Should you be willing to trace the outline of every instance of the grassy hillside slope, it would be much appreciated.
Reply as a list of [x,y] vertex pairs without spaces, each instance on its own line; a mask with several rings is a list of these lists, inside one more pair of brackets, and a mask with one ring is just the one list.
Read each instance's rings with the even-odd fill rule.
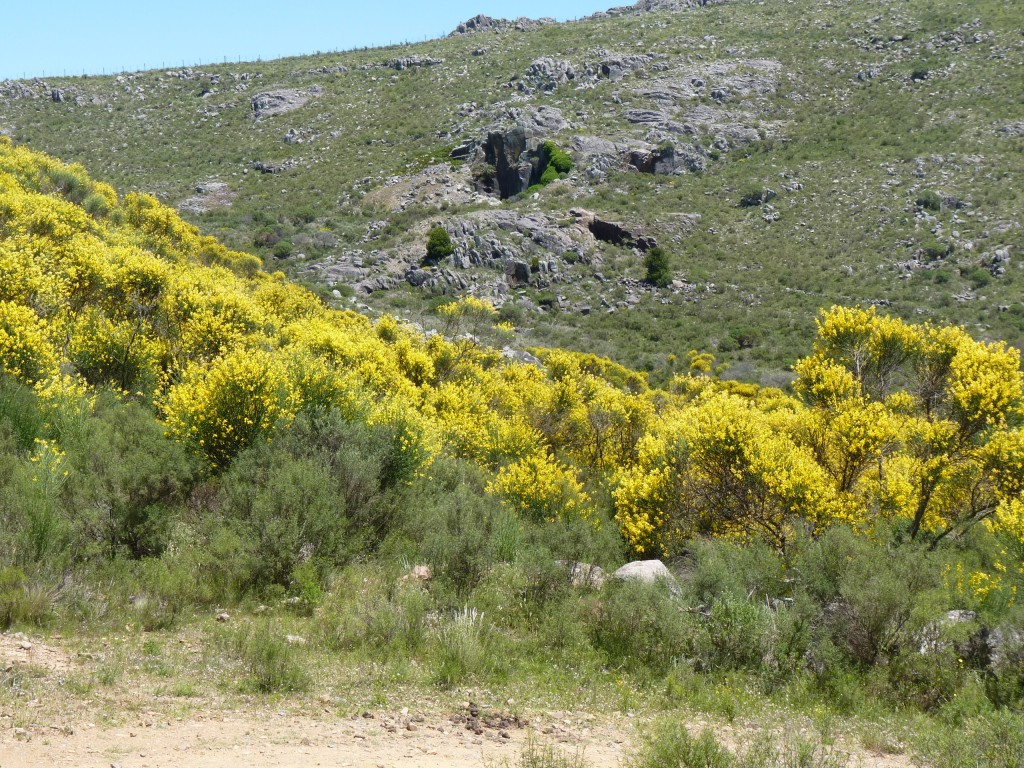
[[[488,297],[520,328],[520,346],[538,344],[596,351],[667,381],[666,354],[711,350],[743,380],[777,382],[812,340],[816,308],[833,304],[882,305],[905,319],[965,324],[979,336],[1021,343],[1024,314],[1019,298],[1020,192],[1013,180],[1023,172],[1019,74],[1021,10],[1004,2],[753,3],[739,0],[677,11],[626,12],[567,23],[479,32],[410,46],[232,65],[0,85],[0,128],[23,142],[74,160],[122,187],[154,193],[210,233],[324,289],[330,300],[424,317],[440,293]],[[488,170],[481,160],[448,161],[451,149],[534,115],[540,106],[561,110],[537,132],[570,152],[576,167],[567,177],[533,194],[498,202],[472,188]],[[645,286],[642,253],[582,234],[572,209],[585,209],[655,237],[666,250],[677,283],[656,291]],[[442,263],[413,287],[405,278],[424,256],[427,229],[438,224],[450,229],[460,261]],[[631,171],[630,161],[641,164],[668,148],[678,160],[667,175]],[[492,240],[498,256],[469,257]]]

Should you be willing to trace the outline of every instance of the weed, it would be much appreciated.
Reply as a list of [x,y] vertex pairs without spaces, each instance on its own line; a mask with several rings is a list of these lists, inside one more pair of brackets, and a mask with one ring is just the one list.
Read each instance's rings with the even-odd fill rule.
[[443,687],[450,688],[460,683],[467,678],[482,673],[488,665],[488,647],[489,631],[482,614],[473,609],[467,608],[457,612],[439,628],[437,635],[436,668],[434,675],[435,681]]
[[269,621],[265,621],[252,628],[240,630],[234,638],[234,648],[249,674],[247,685],[262,693],[289,693],[309,690],[312,680],[301,662],[299,647],[289,643]]

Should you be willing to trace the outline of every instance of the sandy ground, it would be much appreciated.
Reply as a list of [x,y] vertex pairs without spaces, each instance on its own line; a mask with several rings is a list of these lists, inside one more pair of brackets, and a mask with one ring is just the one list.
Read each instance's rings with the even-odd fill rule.
[[[510,732],[507,740],[489,729],[481,736],[448,721],[415,723],[413,732],[402,726],[390,733],[379,719],[322,719],[269,712],[260,714],[228,715],[106,729],[83,725],[66,731],[43,727],[15,736],[12,730],[0,728],[0,768],[31,768],[47,766],[74,766],[84,768],[118,768],[240,767],[252,768],[324,766],[431,768],[438,766],[462,767],[514,764],[529,733],[538,744],[552,744],[551,738],[524,728]],[[618,766],[623,754],[622,738],[612,731],[600,729],[583,736],[581,746],[558,745],[570,755],[581,749],[588,765],[598,768]]]
[[[529,741],[538,749],[556,749],[570,756],[581,755],[587,768],[621,768],[637,733],[634,720],[620,714],[545,712],[522,716],[468,707],[455,712],[379,711],[341,715],[327,700],[305,703],[306,711],[296,711],[294,702],[288,701],[288,712],[264,701],[235,711],[203,707],[203,700],[194,700],[178,715],[128,690],[114,705],[124,706],[117,725],[104,724],[96,708],[58,690],[55,683],[50,701],[16,699],[14,704],[0,705],[0,768],[294,768],[316,766],[367,768],[513,767]],[[84,662],[61,649],[20,635],[0,634],[0,680],[20,671],[54,681]],[[909,768],[909,758],[859,752],[852,755],[848,765],[869,768]],[[695,720],[687,725],[695,732],[713,726],[722,743],[731,746],[750,735],[742,729]]]

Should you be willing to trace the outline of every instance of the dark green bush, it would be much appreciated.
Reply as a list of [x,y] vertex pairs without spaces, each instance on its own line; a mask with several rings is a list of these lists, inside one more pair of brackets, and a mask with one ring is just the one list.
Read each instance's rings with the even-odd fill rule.
[[941,210],[942,202],[941,197],[935,192],[931,190],[922,190],[917,195],[915,201],[916,206],[922,209],[936,212]]
[[30,450],[33,446],[36,438],[42,435],[45,420],[38,406],[38,400],[33,390],[28,386],[10,377],[0,374],[0,445],[3,445],[3,436],[9,436],[13,441],[13,447],[25,451]]
[[488,571],[501,559],[515,556],[518,522],[493,496],[483,493],[484,482],[480,472],[474,467],[459,461],[441,460],[432,468],[432,479],[416,481],[402,497],[405,513],[400,524],[402,533],[417,544],[418,557],[433,567],[436,590],[451,590],[451,607],[459,606]]
[[435,264],[454,253],[455,248],[450,236],[445,228],[441,226],[435,226],[428,233],[426,248],[426,263]]
[[886,670],[894,702],[897,707],[911,706],[928,713],[934,713],[953,699],[964,684],[966,677],[964,665],[955,648],[949,647],[933,653],[920,653],[916,648],[900,654],[887,665]]
[[644,262],[646,273],[646,280],[650,283],[659,287],[664,287],[670,284],[673,278],[671,269],[669,263],[669,258],[667,253],[662,247],[658,246],[648,250],[644,258]]
[[[544,141],[540,148],[539,186],[545,186],[559,178],[565,178],[572,170],[574,166],[571,156],[566,152],[558,147],[552,140]],[[534,187],[527,191],[532,192]]]
[[71,520],[80,538],[83,553],[88,542],[102,543],[110,554],[126,554],[135,558],[159,554],[165,549],[171,529],[182,504],[199,476],[199,465],[181,444],[166,437],[163,428],[150,411],[138,403],[124,402],[109,393],[97,398],[94,413],[76,439],[64,440],[70,469],[64,493],[67,509],[76,511]]
[[626,667],[635,671],[648,670],[663,673],[676,661],[682,659],[691,645],[694,632],[689,616],[664,584],[647,584],[634,581],[610,581],[604,588],[599,613],[593,618],[591,630],[595,646],[606,654],[610,664]]
[[[293,456],[279,447],[258,447],[239,456],[221,480],[219,509],[227,524],[237,531],[249,559],[253,586],[262,587],[275,584],[286,587],[291,584],[294,569],[308,561],[314,561],[322,572],[347,561],[359,546],[358,532],[353,529],[348,513],[348,500],[327,462],[318,457]],[[359,483],[375,484],[375,468],[360,461]]]
[[914,646],[916,634],[923,626],[940,618],[945,609],[935,605],[942,588],[941,573],[943,564],[938,556],[909,543],[891,550],[855,534],[845,527],[838,527],[828,531],[816,540],[805,543],[795,555],[792,569],[798,576],[797,589],[812,598],[823,609],[819,629],[847,660],[865,669],[897,655]]
[[977,290],[986,287],[991,281],[991,273],[987,270],[981,267],[972,267],[962,271],[962,277],[968,281],[973,289]]
[[757,668],[765,657],[773,641],[771,616],[767,607],[762,603],[730,596],[715,602],[706,619],[702,620],[695,635],[693,654],[698,668],[703,670]]

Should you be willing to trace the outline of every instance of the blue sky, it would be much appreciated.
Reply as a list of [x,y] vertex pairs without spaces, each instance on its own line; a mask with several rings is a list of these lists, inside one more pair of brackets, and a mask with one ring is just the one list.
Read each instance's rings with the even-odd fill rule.
[[155,2],[112,0],[32,0],[14,3],[3,14],[3,44],[0,48],[0,78],[96,74],[228,61],[278,58],[284,56],[435,38],[447,33],[460,22],[479,13],[505,18],[550,16],[562,20],[576,18],[633,0],[436,0],[375,2],[259,0],[244,3],[213,0],[166,0]]

